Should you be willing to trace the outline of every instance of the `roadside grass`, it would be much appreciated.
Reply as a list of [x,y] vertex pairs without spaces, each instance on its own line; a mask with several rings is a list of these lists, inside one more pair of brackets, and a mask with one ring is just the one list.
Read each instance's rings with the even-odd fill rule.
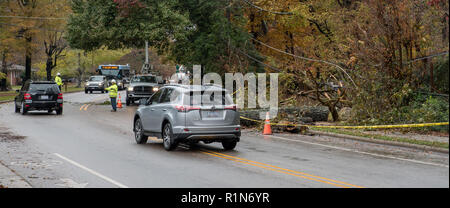
[[76,85],[68,85],[67,87],[67,91],[66,89],[63,85],[62,89],[63,93],[81,92],[84,91],[84,87],[81,87],[77,88]]
[[366,138],[382,140],[386,141],[390,141],[406,143],[412,144],[423,145],[427,146],[434,147],[449,149],[449,145],[448,143],[432,141],[428,141],[412,139],[406,138],[389,136],[373,134],[364,133],[357,131],[334,129],[333,129],[311,128],[312,130],[326,132],[338,134],[342,134],[346,135],[362,137]]
[[0,95],[0,102],[3,101],[13,101],[16,95],[4,95],[6,96]]
[[20,86],[12,86],[12,90],[3,92],[0,92],[0,102],[5,101],[10,101],[14,100],[15,96],[17,96],[18,93],[15,91],[18,90],[22,87]]
[[111,105],[111,101],[105,101],[105,102],[98,104],[96,105]]

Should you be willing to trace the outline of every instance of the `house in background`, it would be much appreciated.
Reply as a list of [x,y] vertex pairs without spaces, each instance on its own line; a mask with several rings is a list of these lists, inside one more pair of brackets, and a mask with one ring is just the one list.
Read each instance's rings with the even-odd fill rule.
[[[8,64],[7,67],[7,81],[12,85],[10,86],[20,85],[22,84],[21,80],[22,82],[21,76],[25,71],[25,66],[13,64]],[[37,72],[39,70],[37,69],[32,68],[32,74]],[[2,63],[0,60],[0,72],[1,70]]]

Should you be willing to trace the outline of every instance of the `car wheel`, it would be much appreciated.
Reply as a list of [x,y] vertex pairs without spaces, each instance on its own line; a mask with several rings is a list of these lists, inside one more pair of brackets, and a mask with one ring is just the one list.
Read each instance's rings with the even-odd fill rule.
[[130,106],[130,100],[128,99],[126,99],[126,106]]
[[175,149],[177,147],[177,143],[174,140],[172,131],[172,127],[170,123],[166,123],[163,129],[163,133],[162,134],[164,147],[167,151],[171,151]]
[[57,115],[62,115],[63,113],[63,108],[62,107],[56,110]]
[[26,108],[24,103],[22,103],[22,115],[26,115],[28,111]]
[[88,94],[88,90],[85,90],[85,94]]
[[144,135],[144,131],[142,123],[140,119],[138,118],[135,122],[134,129],[135,135],[135,139],[138,145],[139,144],[146,144],[148,140],[148,136],[146,136]]
[[225,150],[232,150],[236,147],[237,143],[237,141],[235,140],[231,141],[222,141],[222,145]]
[[48,110],[48,114],[52,114],[53,112],[53,110]]

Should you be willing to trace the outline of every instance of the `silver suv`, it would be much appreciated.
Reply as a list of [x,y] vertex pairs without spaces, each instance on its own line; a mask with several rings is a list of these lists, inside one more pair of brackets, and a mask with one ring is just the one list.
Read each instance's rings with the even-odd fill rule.
[[229,92],[221,87],[212,85],[199,86],[183,85],[167,85],[162,88],[149,99],[144,99],[140,101],[140,106],[135,114],[134,121],[134,129],[136,142],[139,144],[146,144],[149,136],[163,139],[164,148],[169,151],[175,149],[179,143],[195,144],[201,141],[207,144],[214,142],[221,142],[224,149],[231,150],[235,148],[240,139],[241,134],[240,117],[236,107]]
[[109,87],[108,86],[107,78],[104,76],[91,76],[89,80],[86,80],[85,89],[85,93],[88,94],[88,92],[93,93],[93,91],[100,91],[101,93],[105,93],[105,88]]

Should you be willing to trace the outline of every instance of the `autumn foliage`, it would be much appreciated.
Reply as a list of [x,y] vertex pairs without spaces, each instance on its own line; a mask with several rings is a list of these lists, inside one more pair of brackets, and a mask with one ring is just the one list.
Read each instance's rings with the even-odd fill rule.
[[[37,45],[49,47],[52,39],[54,52],[47,54],[49,68],[59,60],[55,53],[66,43],[72,48],[90,52],[102,49],[142,48],[145,41],[162,56],[173,63],[189,66],[200,63],[204,72],[216,72],[222,75],[227,72],[280,73],[280,105],[320,105],[328,107],[334,121],[340,120],[339,111],[344,108],[352,108],[352,118],[355,123],[382,123],[421,122],[404,115],[411,111],[408,107],[431,103],[435,106],[443,106],[428,98],[428,94],[440,102],[448,103],[448,79],[442,78],[448,76],[449,22],[449,0],[397,0],[393,1],[379,0],[239,0],[216,1],[206,0],[168,0],[162,1],[140,0],[106,0],[88,1],[82,0],[62,1],[58,4],[48,4],[52,0],[32,1],[36,7],[19,7],[14,3],[14,11],[24,16],[68,17],[67,21],[42,21],[34,19],[14,19],[7,23],[14,26],[6,26],[2,20],[0,48],[3,54],[14,47],[32,55]],[[53,28],[63,33],[42,32],[42,28]],[[13,33],[25,37],[15,42]],[[42,11],[55,11],[50,14]],[[12,33],[5,33],[5,28]],[[434,120],[448,120],[448,118]]]

